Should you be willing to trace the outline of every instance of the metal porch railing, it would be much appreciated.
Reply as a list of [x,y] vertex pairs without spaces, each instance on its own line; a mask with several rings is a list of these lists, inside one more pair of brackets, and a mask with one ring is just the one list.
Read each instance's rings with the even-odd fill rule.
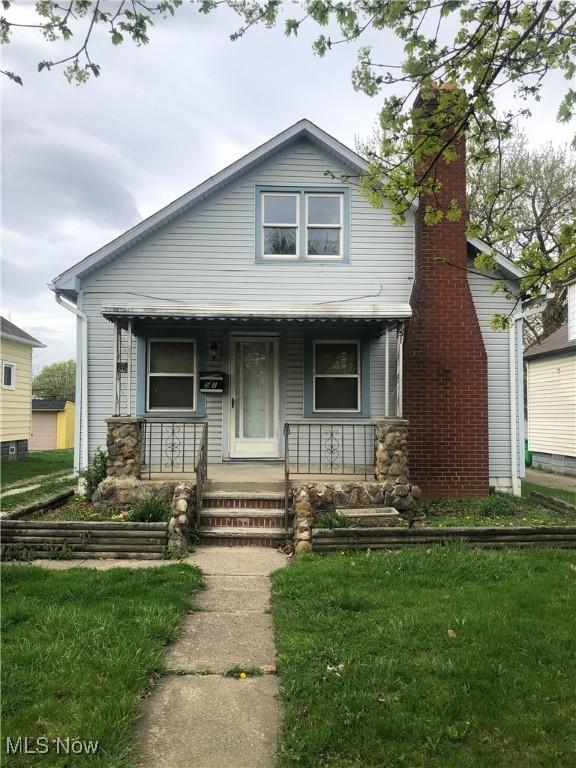
[[284,427],[285,495],[286,512],[288,515],[290,477],[294,475],[347,476],[356,476],[368,480],[374,477],[376,453],[376,423],[319,423],[286,423]]
[[142,476],[149,479],[155,474],[195,474],[199,467],[203,473],[202,483],[205,478],[205,473],[207,462],[207,432],[208,426],[206,422],[194,422],[182,420],[165,421],[161,420],[145,420],[142,429],[142,449],[141,454]]

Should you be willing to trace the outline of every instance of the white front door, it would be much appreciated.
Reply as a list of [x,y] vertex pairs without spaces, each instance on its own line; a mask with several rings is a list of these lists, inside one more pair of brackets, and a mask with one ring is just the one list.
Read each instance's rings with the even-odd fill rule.
[[235,336],[231,336],[230,433],[230,456],[236,458],[278,458],[279,450],[278,337],[269,336]]

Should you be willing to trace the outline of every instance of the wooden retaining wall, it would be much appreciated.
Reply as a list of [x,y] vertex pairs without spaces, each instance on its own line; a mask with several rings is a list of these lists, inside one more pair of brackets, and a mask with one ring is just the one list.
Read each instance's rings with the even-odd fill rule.
[[99,558],[140,559],[161,559],[167,542],[168,523],[98,522],[80,521],[76,522],[2,519],[0,523],[1,545],[2,554],[8,557],[16,550],[31,549],[36,557],[62,557],[66,554],[75,559]]
[[440,544],[457,541],[476,547],[493,548],[546,546],[551,547],[576,548],[576,526],[500,527],[411,528],[413,529],[391,527],[383,528],[361,528],[313,529],[313,550],[318,551],[330,551],[348,549],[395,549],[405,547]]

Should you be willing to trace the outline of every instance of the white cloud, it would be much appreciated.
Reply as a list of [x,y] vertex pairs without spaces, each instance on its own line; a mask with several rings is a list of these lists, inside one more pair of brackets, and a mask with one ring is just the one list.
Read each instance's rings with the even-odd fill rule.
[[[184,6],[174,20],[156,23],[150,45],[138,49],[129,41],[115,49],[105,33],[92,47],[93,59],[102,65],[102,76],[80,87],[68,85],[60,71],[36,73],[37,60],[66,53],[70,45],[46,43],[35,31],[17,33],[13,43],[4,47],[3,67],[23,74],[25,87],[3,83],[3,273],[3,313],[12,312],[12,320],[50,345],[34,358],[41,362],[70,357],[74,350],[75,319],[56,305],[45,283],[78,260],[302,117],[308,117],[352,148],[356,138],[371,134],[381,98],[371,99],[352,90],[351,75],[356,59],[356,46],[337,45],[324,59],[317,58],[310,49],[319,29],[309,25],[294,39],[287,39],[280,30],[254,29],[234,44],[228,37],[238,26],[237,18],[223,8],[205,17]],[[556,125],[554,117],[565,82],[553,77],[531,123],[525,126],[531,143],[549,140],[564,142],[572,137],[570,129]],[[400,59],[400,44],[387,33],[376,33],[367,39],[390,60]]]

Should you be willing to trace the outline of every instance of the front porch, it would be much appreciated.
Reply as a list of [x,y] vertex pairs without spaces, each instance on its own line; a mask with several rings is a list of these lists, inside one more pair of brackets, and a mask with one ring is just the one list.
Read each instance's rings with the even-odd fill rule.
[[381,504],[395,483],[408,483],[407,424],[401,417],[402,389],[402,347],[404,314],[410,309],[358,303],[349,305],[302,307],[290,318],[290,307],[247,309],[245,305],[235,305],[233,309],[169,315],[164,311],[105,309],[103,315],[113,322],[113,416],[107,420],[108,478],[105,489],[108,503],[116,497],[116,486],[126,506],[131,495],[172,492],[187,493],[186,509],[194,509],[191,521],[180,515],[185,530],[217,517],[203,508],[209,497],[223,509],[236,508],[234,515],[219,515],[236,528],[247,522],[258,529],[258,508],[278,510],[261,524],[275,529],[280,520],[285,537],[289,533],[293,497],[304,488],[315,488],[343,507]]
[[108,418],[108,478],[99,485],[94,501],[109,506],[129,507],[140,500],[154,497],[171,502],[172,516],[169,527],[169,538],[175,547],[186,547],[192,529],[196,529],[204,542],[221,544],[280,545],[293,536],[298,552],[306,548],[310,532],[309,517],[340,509],[370,508],[374,512],[392,512],[398,518],[398,511],[382,509],[391,506],[409,513],[414,510],[417,498],[408,483],[407,442],[408,424],[403,420],[391,419],[361,424],[284,425],[284,461],[237,461],[208,464],[209,429],[206,423],[181,421],[161,422],[132,417]]

